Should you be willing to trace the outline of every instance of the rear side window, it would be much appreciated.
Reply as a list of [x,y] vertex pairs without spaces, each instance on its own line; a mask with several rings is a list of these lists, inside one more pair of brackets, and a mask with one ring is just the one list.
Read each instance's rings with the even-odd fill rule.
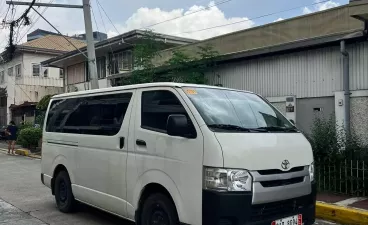
[[159,90],[157,91],[146,91],[142,93],[141,108],[141,127],[145,129],[166,133],[166,126],[169,115],[174,114],[182,114],[186,115],[189,120],[189,118],[185,109],[182,105],[179,100],[172,92],[164,90]]
[[46,132],[72,133],[83,134],[112,136],[117,134],[120,129],[130,101],[133,93],[121,93],[123,94],[118,94],[98,96],[79,98],[75,98],[52,101],[47,118],[46,127]]

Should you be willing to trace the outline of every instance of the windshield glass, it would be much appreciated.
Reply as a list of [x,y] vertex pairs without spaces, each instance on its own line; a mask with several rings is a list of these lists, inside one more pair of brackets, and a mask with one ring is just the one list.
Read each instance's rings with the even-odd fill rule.
[[184,91],[197,109],[207,125],[211,128],[215,128],[229,130],[245,131],[246,129],[248,132],[255,131],[266,131],[270,132],[275,131],[296,131],[294,126],[279,112],[274,107],[257,95],[255,94],[245,92],[219,89],[205,88],[196,88],[186,87]]

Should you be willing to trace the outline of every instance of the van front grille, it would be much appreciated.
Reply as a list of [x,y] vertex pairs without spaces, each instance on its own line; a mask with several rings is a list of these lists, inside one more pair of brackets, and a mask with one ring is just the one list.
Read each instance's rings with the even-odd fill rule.
[[281,174],[295,172],[303,171],[304,170],[304,166],[301,166],[292,168],[291,169],[287,171],[283,171],[278,169],[262,170],[258,170],[257,172],[261,175],[266,175]]
[[269,187],[284,186],[293,184],[300,183],[304,181],[304,177],[296,177],[294,178],[282,180],[263,181],[260,182],[263,187]]

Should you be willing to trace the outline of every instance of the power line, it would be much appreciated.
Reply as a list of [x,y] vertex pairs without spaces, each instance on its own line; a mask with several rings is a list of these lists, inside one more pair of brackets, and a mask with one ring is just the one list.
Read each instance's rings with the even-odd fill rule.
[[[24,37],[24,36],[28,34],[28,33],[38,21],[41,17],[38,17],[37,16],[37,13],[34,13],[34,17],[33,19],[37,17],[36,21],[35,20],[29,28],[23,35],[19,40],[20,42]],[[42,12],[41,15],[43,15],[46,11],[48,8],[47,6]],[[50,3],[51,4],[54,0],[50,0],[49,4]]]
[[[100,17],[106,33],[107,35],[107,29],[104,21],[102,15],[101,11],[98,5],[97,4],[97,8],[99,12]],[[107,39],[108,42],[110,47],[111,53],[112,53],[114,52],[110,43],[109,39]],[[97,27],[97,23],[95,19],[96,25]],[[94,16],[93,12],[92,10],[92,13]],[[95,1],[98,2],[98,0]],[[102,6],[101,7],[103,10]]]
[[138,29],[144,29],[158,25],[163,23],[168,22],[185,17],[186,16],[194,14],[199,12],[204,11],[213,7],[232,1],[233,0],[221,0],[223,1],[215,2],[215,3],[201,9],[185,14],[181,16],[176,17],[162,21],[155,23]]
[[259,16],[251,18],[249,18],[235,22],[215,26],[201,29],[195,30],[186,31],[178,33],[172,34],[170,35],[178,35],[182,34],[193,33],[208,30],[223,27],[232,25],[245,22],[248,21],[265,17],[281,13],[294,10],[300,8],[311,6],[326,2],[330,1],[331,0],[326,0],[324,1],[316,2],[312,4],[308,5],[299,6],[297,7],[291,8],[284,10],[272,13],[266,14]]
[[43,19],[53,28],[68,42],[77,50],[89,61],[89,58],[78,48],[70,41],[60,32],[57,28],[42,15],[35,9],[32,7],[35,12]]
[[97,4],[101,7],[106,16],[109,20],[112,25],[115,29],[120,36],[120,33],[116,27],[113,23],[112,21],[102,6],[99,1],[100,0],[96,0]]

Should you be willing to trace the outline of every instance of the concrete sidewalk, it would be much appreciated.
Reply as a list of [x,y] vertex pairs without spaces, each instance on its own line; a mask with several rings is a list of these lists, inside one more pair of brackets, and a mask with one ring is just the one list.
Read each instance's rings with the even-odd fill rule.
[[319,193],[317,196],[316,217],[321,219],[328,220],[344,224],[353,225],[368,224],[368,197],[354,197],[336,194],[326,193]]

